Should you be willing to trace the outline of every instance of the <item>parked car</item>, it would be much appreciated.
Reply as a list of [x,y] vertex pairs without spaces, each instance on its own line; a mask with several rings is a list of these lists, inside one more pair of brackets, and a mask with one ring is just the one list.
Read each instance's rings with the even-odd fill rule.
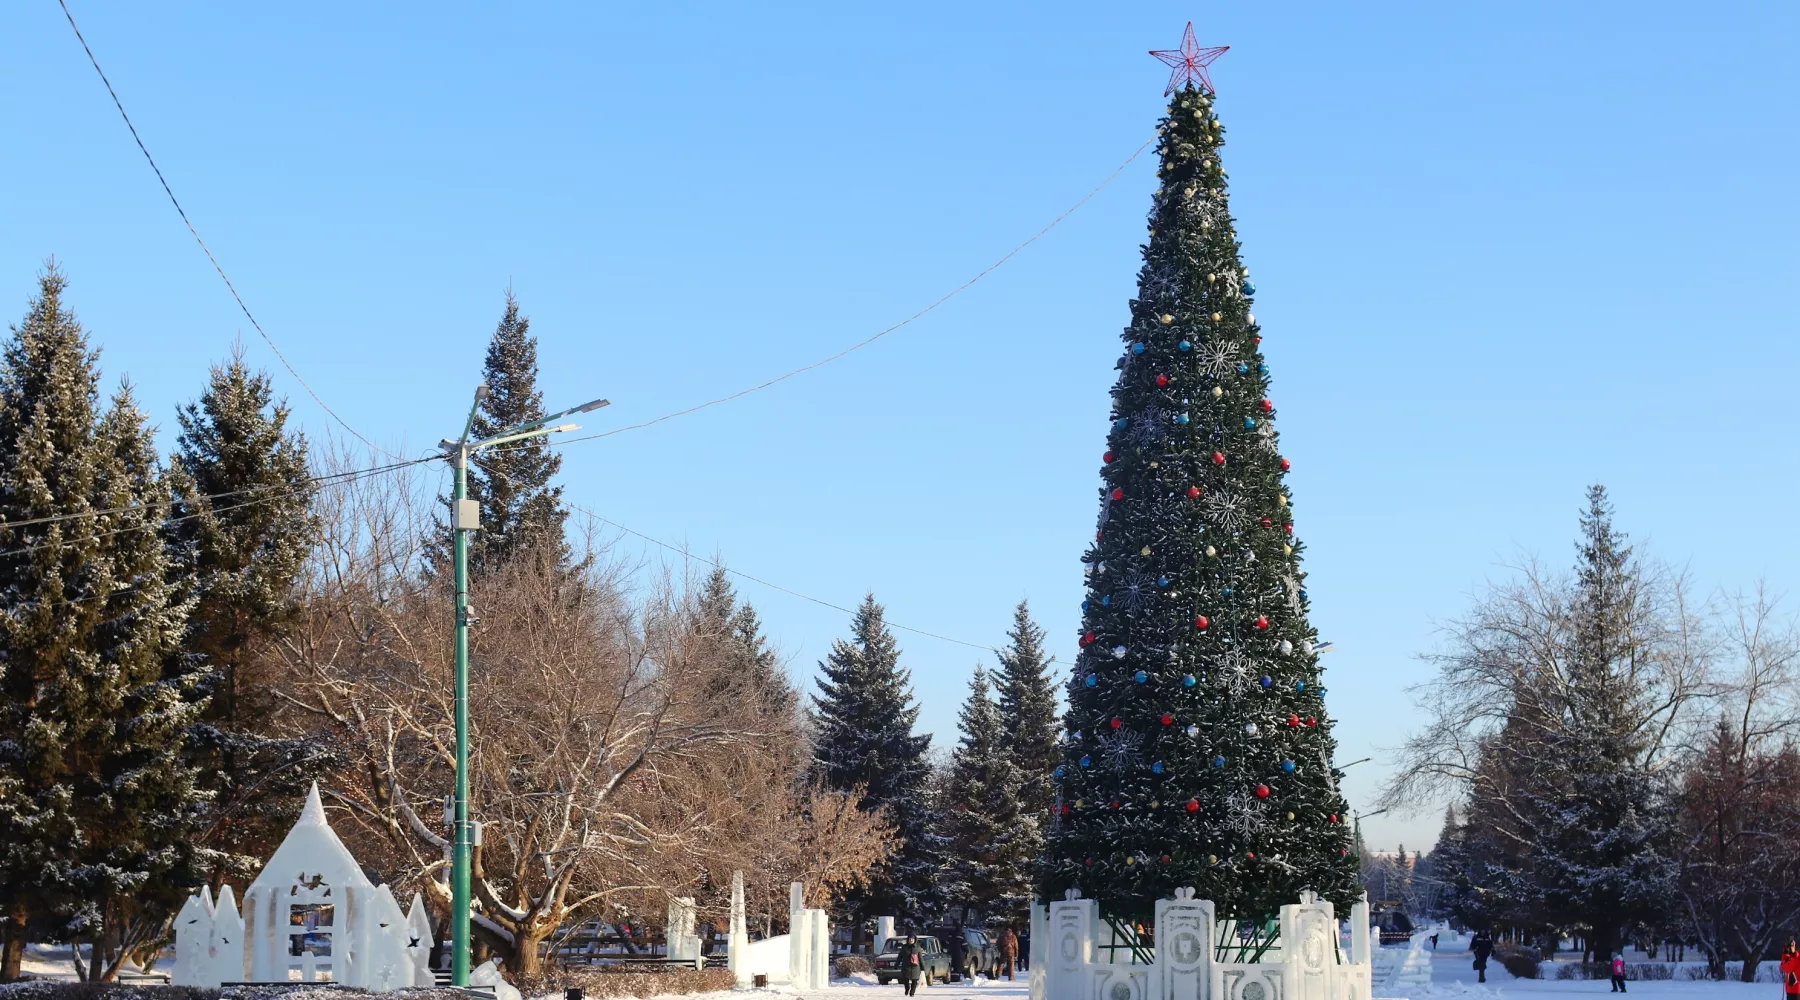
[[937,928],[937,936],[946,943],[953,971],[970,978],[979,975],[996,978],[1001,965],[998,945],[991,935],[979,928],[967,927],[960,928]]
[[[922,950],[922,982],[927,985],[937,981],[946,981],[951,971],[951,960],[940,939],[933,935],[917,935],[917,941]],[[900,978],[900,968],[897,947],[905,941],[906,936],[902,935],[889,941],[890,948],[877,956],[874,963],[877,980],[884,986]]]

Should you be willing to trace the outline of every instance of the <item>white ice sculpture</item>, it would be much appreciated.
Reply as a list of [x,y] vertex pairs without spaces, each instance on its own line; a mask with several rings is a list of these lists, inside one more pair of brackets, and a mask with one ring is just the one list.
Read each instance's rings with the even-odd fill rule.
[[695,933],[697,912],[693,897],[672,897],[669,903],[665,932],[667,944],[667,957],[672,960],[692,962],[697,970],[705,967],[701,938]]
[[430,953],[434,943],[431,923],[420,894],[414,893],[407,916],[407,943],[406,948],[412,967],[412,986],[424,988],[436,986],[435,978],[430,966]]
[[728,964],[739,985],[750,985],[756,975],[765,975],[770,983],[786,983],[802,990],[823,988],[828,985],[830,976],[830,929],[825,910],[805,908],[803,883],[795,882],[790,885],[790,933],[754,942],[748,941],[742,874],[734,872],[730,934],[728,941]]
[[[274,982],[327,981],[381,992],[415,985],[421,960],[412,949],[412,925],[386,886],[373,886],[329,825],[315,783],[298,821],[245,894],[245,913],[240,917],[229,888],[222,890],[216,907],[204,889],[185,904],[177,921],[177,966],[173,979],[175,985],[212,986],[231,981]],[[424,944],[429,949],[428,924]]]
[[[1154,957],[1148,964],[1133,964],[1126,948],[1109,949],[1124,961],[1099,960],[1096,939],[1103,930],[1097,903],[1070,889],[1066,899],[1051,903],[1044,918],[1034,906],[1031,1000],[1370,1000],[1371,981],[1366,929],[1359,941],[1355,929],[1359,921],[1366,927],[1367,900],[1353,906],[1351,955],[1339,954],[1337,921],[1332,906],[1307,892],[1298,903],[1282,907],[1280,917],[1281,947],[1268,951],[1259,962],[1220,962],[1215,952],[1220,933],[1232,937],[1232,923],[1216,921],[1212,902],[1195,899],[1193,889],[1183,889],[1156,904]],[[1036,970],[1044,970],[1041,985]]]
[[497,1000],[523,1000],[519,990],[505,981],[499,970],[498,963],[494,960],[489,960],[470,972],[468,984],[472,987],[488,987],[493,989]]
[[208,888],[204,886],[186,901],[176,920],[176,963],[172,981],[182,984],[216,988],[226,982],[240,981],[244,973],[244,922],[237,909],[232,887],[222,886],[216,905]]
[[892,916],[877,916],[876,930],[873,944],[874,954],[879,955],[887,950],[887,943],[895,937],[896,918]]

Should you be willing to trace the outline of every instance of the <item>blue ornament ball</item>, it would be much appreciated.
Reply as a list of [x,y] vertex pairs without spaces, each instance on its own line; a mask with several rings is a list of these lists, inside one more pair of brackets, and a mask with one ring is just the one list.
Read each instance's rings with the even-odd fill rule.
[[1281,763],[1281,768],[1284,773],[1294,773],[1296,769],[1296,765],[1294,761],[1290,760],[1286,760]]
[[1110,599],[1110,595],[1103,595],[1101,601],[1102,607],[1110,607],[1111,602]]
[[1065,776],[1065,768],[1059,765],[1054,772],[1054,776],[1060,779]]
[[1260,682],[1261,686],[1266,690],[1272,688],[1274,683],[1272,677],[1265,675],[1261,677]]
[[1184,676],[1182,683],[1184,687],[1191,688],[1197,686],[1197,678],[1192,674],[1188,674]]
[[1256,292],[1256,287],[1252,282],[1246,281],[1241,286],[1243,294],[1249,296],[1253,296]]
[[1175,422],[1179,425],[1186,425],[1190,423],[1191,419],[1188,413],[1181,413],[1175,418]]
[[1248,374],[1249,370],[1249,367],[1247,363],[1240,362],[1237,366],[1237,372],[1240,374]]
[[1245,429],[1254,429],[1256,426],[1256,420],[1251,417],[1246,417],[1243,423]]
[[1158,578],[1158,587],[1168,587],[1170,582],[1166,575]]
[[1268,364],[1264,363],[1258,365],[1258,369],[1261,374],[1266,375],[1269,373],[1269,369]]
[[1091,688],[1097,687],[1097,676],[1090,674],[1085,677],[1084,682],[1086,687]]
[[1114,421],[1114,427],[1121,430],[1126,429],[1129,424],[1128,418],[1121,417]]
[[1132,353],[1135,355],[1142,355],[1146,349],[1146,345],[1142,343],[1134,343],[1131,348]]
[[1226,757],[1222,756],[1215,756],[1212,760],[1212,766],[1215,768],[1223,768],[1226,764]]
[[1134,678],[1137,683],[1142,684],[1147,683],[1148,677],[1147,671],[1140,670],[1135,673]]
[[1183,339],[1178,345],[1178,349],[1182,352],[1188,352],[1192,350],[1192,345],[1190,341]]
[[1306,682],[1302,680],[1300,681],[1296,681],[1295,686],[1295,691],[1304,692],[1306,689]]
[[1080,767],[1085,768],[1091,767],[1092,760],[1089,756],[1084,755],[1079,762]]
[[1089,610],[1089,606],[1090,602],[1085,599],[1081,603],[1081,610],[1085,612],[1085,611]]
[[1155,761],[1151,767],[1152,773],[1157,774],[1162,774],[1164,770],[1164,763],[1160,761]]

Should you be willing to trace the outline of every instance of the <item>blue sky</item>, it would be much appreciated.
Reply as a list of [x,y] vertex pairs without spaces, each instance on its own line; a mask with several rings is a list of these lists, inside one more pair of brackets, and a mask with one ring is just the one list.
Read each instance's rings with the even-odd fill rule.
[[[1075,202],[1151,136],[1167,71],[1144,51],[1174,46],[1191,18],[1202,43],[1234,46],[1214,67],[1245,261],[1254,273],[1318,628],[1339,647],[1326,663],[1343,759],[1378,758],[1351,771],[1350,795],[1365,804],[1412,715],[1404,695],[1443,621],[1521,550],[1567,562],[1583,485],[1606,481],[1627,531],[1710,586],[1795,585],[1796,365],[1800,7],[1785,3],[816,4],[144,4],[69,0],[169,180],[261,321],[321,396],[359,431],[413,452],[456,430],[509,282],[533,321],[551,404],[610,396],[590,429],[635,423],[819,359],[912,313],[977,272]],[[871,587],[900,622],[978,643],[999,643],[1013,603],[1027,596],[1064,656],[1073,651],[1111,377],[1153,183],[1148,155],[1048,236],[935,313],[838,363],[705,413],[567,449],[568,496],[612,519],[802,592],[850,606]],[[0,6],[0,287],[16,322],[43,259],[57,256],[110,379],[127,373],[165,429],[241,331],[254,362],[276,369],[158,189],[53,1]],[[948,740],[976,650],[902,633],[929,727]],[[840,613],[746,583],[796,674],[806,676],[845,622]],[[1373,842],[1429,842],[1433,816],[1368,820]],[[285,372],[275,372],[312,435],[335,429]]]

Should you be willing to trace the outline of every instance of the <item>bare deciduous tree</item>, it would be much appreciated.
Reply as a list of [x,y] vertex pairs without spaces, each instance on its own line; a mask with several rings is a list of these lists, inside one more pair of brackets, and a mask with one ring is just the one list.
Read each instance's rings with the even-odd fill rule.
[[[891,846],[892,834],[879,817],[849,817],[843,797],[801,786],[798,718],[750,689],[758,683],[694,612],[691,586],[665,576],[643,597],[632,597],[620,568],[592,545],[575,573],[526,554],[485,572],[472,587],[471,604],[480,620],[470,639],[471,816],[484,825],[473,868],[477,936],[518,975],[538,972],[541,946],[566,922],[616,906],[653,909],[668,897],[730,882],[725,866],[757,859],[762,874],[805,871],[822,887],[853,885]],[[453,598],[445,581],[418,572],[421,518],[418,485],[358,485],[341,490],[324,504],[325,539],[308,579],[308,615],[284,643],[286,717],[294,728],[330,730],[354,763],[339,776],[331,797],[356,820],[347,833],[360,857],[395,882],[422,888],[440,912],[448,910],[448,830],[441,810],[455,779],[452,677]],[[811,859],[793,853],[810,844]]]

